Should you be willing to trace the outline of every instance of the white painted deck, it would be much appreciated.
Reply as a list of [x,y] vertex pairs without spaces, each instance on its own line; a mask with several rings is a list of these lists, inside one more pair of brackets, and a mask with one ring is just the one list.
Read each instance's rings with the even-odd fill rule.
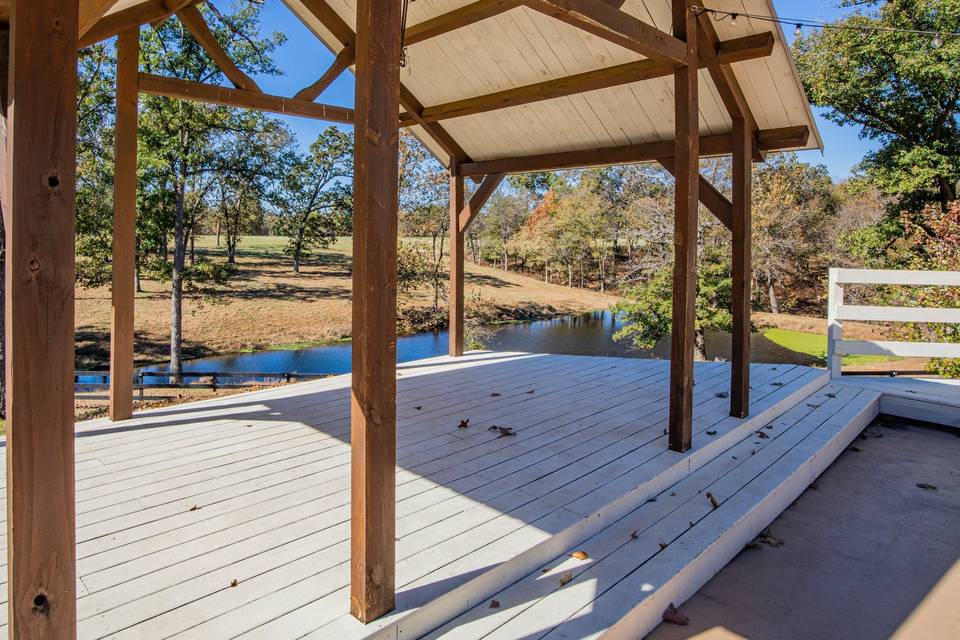
[[947,426],[960,427],[960,380],[953,379],[876,376],[857,376],[847,375],[833,381],[837,383],[862,389],[872,390],[881,394],[880,411],[885,414]]
[[[347,640],[370,637],[531,638],[636,637],[672,600],[679,604],[718,570],[823,470],[877,412],[879,392],[842,385],[829,386],[825,371],[790,365],[753,365],[751,418],[728,418],[729,367],[721,362],[696,364],[694,448],[682,455],[665,449],[669,363],[655,360],[477,352],[456,360],[441,357],[400,367],[397,490],[397,611],[365,627],[348,615],[349,545],[349,376],[345,376],[146,412],[125,423],[94,421],[78,425],[76,470],[80,638],[333,638]],[[498,437],[493,425],[515,429],[515,436]],[[567,557],[578,548],[588,552],[587,561]]]

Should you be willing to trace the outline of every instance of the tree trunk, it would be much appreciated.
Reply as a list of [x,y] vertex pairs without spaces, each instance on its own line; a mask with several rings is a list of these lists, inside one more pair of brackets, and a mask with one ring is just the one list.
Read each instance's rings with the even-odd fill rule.
[[573,283],[573,267],[572,263],[571,263],[567,265],[568,277],[568,285],[567,283],[568,288],[573,288],[572,281]]
[[706,360],[705,337],[704,331],[698,327],[695,331],[694,340],[694,351],[695,359],[700,360]]
[[184,199],[184,185],[181,181],[176,187],[176,197],[174,239],[174,253],[171,277],[171,307],[170,330],[170,372],[176,375],[171,377],[175,383],[181,383],[182,365],[182,311],[183,273],[185,264],[186,250]]
[[771,310],[772,313],[777,314],[779,313],[779,306],[775,290],[774,283],[772,279],[768,279],[768,293]]
[[219,222],[217,223],[216,242],[216,246],[218,247],[220,246],[221,228],[221,223]]

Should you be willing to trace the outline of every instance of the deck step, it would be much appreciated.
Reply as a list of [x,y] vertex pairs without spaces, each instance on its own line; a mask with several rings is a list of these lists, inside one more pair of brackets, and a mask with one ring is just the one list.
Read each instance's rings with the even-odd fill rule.
[[[729,417],[709,422],[694,421],[694,448],[683,454],[665,450],[665,438],[659,438],[619,461],[605,465],[595,479],[595,490],[566,497],[563,491],[552,497],[557,503],[547,522],[534,522],[469,557],[470,565],[444,567],[444,573],[457,577],[451,580],[432,574],[398,592],[397,611],[367,626],[365,637],[370,639],[417,638],[429,632],[539,568],[572,546],[597,534],[646,503],[649,499],[692,474],[743,439],[766,425],[828,382],[826,372],[797,367],[788,391],[773,393],[754,403],[752,415],[744,419]],[[406,594],[412,594],[424,604],[414,608],[405,606]],[[339,632],[335,624],[322,630],[321,636],[331,637]],[[757,384],[785,385],[773,370],[774,378]],[[517,551],[507,561],[502,561],[505,545]],[[347,620],[345,629],[353,630],[353,621]],[[638,463],[638,454],[646,456],[642,464]]]
[[641,638],[658,625],[664,610],[671,602],[678,606],[689,598],[802,493],[878,414],[880,393],[841,385],[829,385],[819,389],[767,424],[746,433],[738,430],[736,440],[712,455],[711,459],[665,486],[638,507],[528,572],[525,576],[425,636],[431,639],[549,640],[596,638]]

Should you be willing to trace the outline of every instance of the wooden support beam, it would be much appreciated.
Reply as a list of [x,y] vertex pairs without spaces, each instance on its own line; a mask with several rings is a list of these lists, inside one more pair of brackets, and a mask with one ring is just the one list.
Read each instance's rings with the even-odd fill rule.
[[[470,160],[466,153],[462,148],[439,123],[423,121],[421,115],[424,107],[408,89],[400,83],[400,104],[409,112],[415,123],[422,126],[426,134],[438,144],[448,156],[456,158],[459,162],[465,162]],[[354,45],[356,37],[352,30],[325,0],[300,0],[303,5],[344,47]]]
[[506,174],[499,173],[486,175],[483,180],[468,202],[466,206],[461,209],[458,216],[460,231],[465,233],[473,221],[480,212],[487,201],[501,183]]
[[137,173],[138,80],[139,27],[120,33],[117,43],[117,68],[116,93],[114,203],[111,299],[112,303],[110,365],[109,412],[112,421],[131,418],[133,409],[133,392],[135,272]]
[[692,441],[692,429],[696,296],[696,275],[699,187],[699,139],[697,23],[695,14],[689,10],[686,0],[672,0],[673,32],[686,43],[687,66],[677,68],[674,75],[675,94],[675,124],[676,134],[674,158],[675,174],[675,221],[670,390],[668,432],[668,443],[671,450],[682,452],[690,448]]
[[351,424],[351,613],[365,624],[383,615],[395,607],[396,350],[398,175],[399,130],[397,124],[400,85],[401,3],[376,0],[358,0],[357,6],[354,199],[353,230],[354,245],[352,323],[353,347]]
[[681,40],[654,27],[608,4],[602,0],[523,0],[526,6],[611,42],[655,60],[676,66],[686,63],[685,49]]
[[344,47],[336,57],[334,61],[331,65],[318,80],[298,92],[293,98],[299,100],[313,101],[317,99],[342,73],[354,63],[355,55],[355,50],[352,44]]
[[[675,156],[676,141],[658,141],[658,142],[524,156],[461,163],[458,167],[459,174],[465,176],[486,175],[490,173],[516,173],[567,169],[620,164],[651,162]],[[805,125],[780,129],[760,130],[757,135],[759,149],[767,151],[782,150],[803,147],[809,138],[809,130]],[[700,156],[730,155],[732,148],[729,134],[699,137]]]
[[521,0],[479,0],[449,12],[408,27],[405,32],[404,45],[409,46],[438,36],[492,17],[521,5]]
[[[704,205],[727,229],[732,229],[732,203],[701,174],[698,179],[699,185],[698,189],[700,203]],[[658,161],[666,170],[676,177],[674,166],[673,158],[661,158]]]
[[733,320],[732,337],[730,415],[741,418],[749,415],[750,397],[750,359],[752,280],[751,256],[752,252],[752,154],[754,138],[744,119],[734,119],[733,127],[732,179],[733,183],[732,224],[732,313]]
[[188,6],[177,11],[176,15],[192,37],[196,40],[233,85],[239,89],[256,92],[261,92],[260,86],[245,73],[239,69],[223,48],[210,29],[203,16],[196,6]]
[[[647,59],[618,65],[488,94],[437,105],[425,107],[420,115],[422,121],[429,122],[472,115],[510,107],[533,103],[672,75],[675,66]],[[770,55],[774,41],[771,33],[762,33],[719,43],[716,47],[717,59],[734,61],[764,57]],[[410,126],[417,123],[412,117],[401,118],[401,126]],[[705,62],[701,59],[701,66],[706,66]]]
[[144,73],[139,73],[140,92],[181,99],[297,116],[347,124],[353,123],[353,110],[341,107],[230,88]]
[[116,36],[120,33],[142,25],[155,22],[166,18],[184,7],[196,4],[201,0],[146,0],[146,1],[103,17],[84,34],[79,38],[78,47],[83,48],[103,40]]
[[463,177],[457,175],[455,163],[451,163],[450,169],[449,222],[449,293],[448,297],[449,307],[449,355],[455,357],[462,356],[464,351],[464,323],[465,319],[464,298],[464,273],[465,265],[464,228],[460,222],[464,208],[465,190]]
[[76,593],[74,389],[75,185],[78,0],[16,0],[12,14],[8,63],[7,140],[3,177],[6,242],[6,396],[8,635],[17,640],[76,638]]
[[78,33],[80,37],[84,36],[119,0],[80,0],[79,9],[79,24]]

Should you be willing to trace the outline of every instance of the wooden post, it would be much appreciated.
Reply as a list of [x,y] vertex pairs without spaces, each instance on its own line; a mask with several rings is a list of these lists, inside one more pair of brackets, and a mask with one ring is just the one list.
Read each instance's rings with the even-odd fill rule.
[[671,363],[669,417],[669,449],[681,452],[691,448],[692,428],[696,287],[697,231],[699,196],[699,131],[696,17],[688,8],[686,0],[673,0],[673,34],[679,39],[686,41],[687,65],[676,69],[674,74],[676,139],[675,144],[675,220]]
[[732,244],[732,313],[733,317],[731,371],[730,416],[743,418],[749,415],[750,391],[751,286],[752,278],[751,256],[752,248],[752,135],[743,118],[734,118],[732,135],[732,214],[731,218]]
[[450,211],[449,248],[450,267],[449,300],[449,356],[463,356],[464,348],[464,270],[465,266],[464,249],[465,228],[460,225],[460,214],[464,207],[464,178],[457,175],[457,169],[454,161],[450,162],[450,190],[449,207]]
[[12,7],[7,104],[8,122],[4,174],[6,246],[7,497],[8,609],[9,638],[71,639],[76,636],[75,493],[74,448],[74,237],[78,4],[76,0],[15,0]]
[[842,374],[842,356],[836,353],[836,342],[843,339],[843,322],[837,318],[838,307],[844,304],[844,290],[843,285],[839,280],[839,270],[835,268],[830,268],[828,279],[828,303],[827,316],[828,328],[827,357],[827,368],[831,378],[839,378]]
[[395,599],[396,340],[397,258],[399,68],[401,32],[401,3],[359,0],[357,6],[357,37],[355,113],[354,236],[352,328],[353,346],[351,431],[352,454],[351,579],[351,613],[362,622],[372,621],[394,608]]
[[112,298],[109,407],[111,421],[131,418],[133,407],[134,313],[135,293],[134,289],[136,234],[138,80],[139,27],[120,33],[117,42],[117,68],[115,148],[114,208],[112,278]]

